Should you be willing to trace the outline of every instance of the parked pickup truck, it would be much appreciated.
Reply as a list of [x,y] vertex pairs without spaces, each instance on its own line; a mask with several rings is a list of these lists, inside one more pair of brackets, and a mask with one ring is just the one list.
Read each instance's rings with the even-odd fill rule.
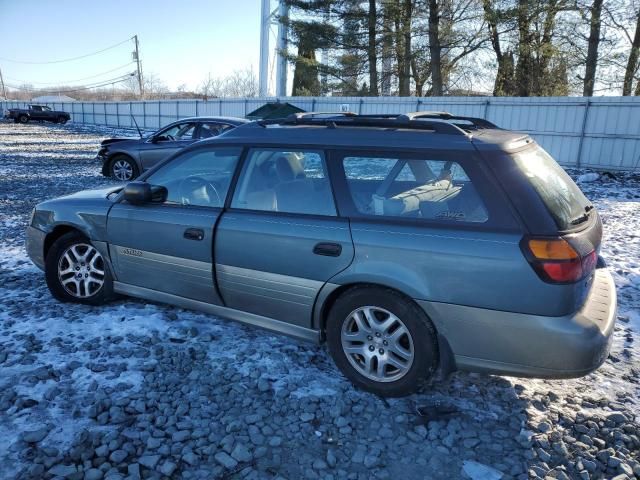
[[47,106],[39,105],[28,105],[28,109],[10,109],[5,112],[4,118],[13,119],[15,123],[27,123],[31,120],[46,121],[63,124],[70,120],[70,114],[66,112],[53,110]]

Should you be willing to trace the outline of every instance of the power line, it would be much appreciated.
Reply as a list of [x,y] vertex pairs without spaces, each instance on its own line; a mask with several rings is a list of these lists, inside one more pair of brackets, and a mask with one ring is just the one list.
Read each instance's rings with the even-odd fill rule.
[[126,40],[97,51],[83,55],[75,57],[64,59],[49,61],[40,62],[34,61],[25,61],[10,59],[4,57],[0,57],[0,61],[1,60],[13,63],[26,64],[52,64],[68,62],[77,60],[85,58],[99,54],[117,47],[127,42],[131,41],[134,38],[132,37]]
[[85,80],[94,78],[122,69],[131,65],[136,62],[132,61],[115,68],[93,75],[81,78],[71,80],[67,80],[52,82],[38,82],[28,81],[11,77],[5,77],[15,82],[20,82],[24,84],[45,85],[65,85],[65,83],[72,83]]
[[105,80],[97,83],[74,88],[54,89],[42,89],[28,88],[11,85],[6,85],[9,87],[21,91],[43,93],[48,93],[52,92],[57,93],[67,93],[91,89],[98,88],[123,82],[135,76],[134,71],[125,75],[122,75],[109,80]]

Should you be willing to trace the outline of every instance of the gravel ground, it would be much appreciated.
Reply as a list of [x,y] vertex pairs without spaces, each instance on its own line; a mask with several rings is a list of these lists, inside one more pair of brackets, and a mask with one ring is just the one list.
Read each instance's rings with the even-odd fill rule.
[[29,262],[24,250],[24,229],[33,205],[45,199],[112,182],[102,177],[94,157],[99,139],[115,134],[113,129],[85,126],[0,123],[0,478],[134,479],[139,478],[287,478],[294,479],[447,478],[497,479],[502,478],[640,478],[640,375],[638,341],[640,325],[640,177],[632,175],[611,177],[582,176],[582,187],[601,212],[606,231],[603,253],[614,273],[619,293],[619,315],[611,354],[600,370],[582,379],[559,381],[530,380],[460,373],[430,387],[427,392],[402,399],[386,400],[354,389],[334,367],[325,348],[299,342],[203,314],[127,299],[99,308],[57,303],[49,295],[42,273]]

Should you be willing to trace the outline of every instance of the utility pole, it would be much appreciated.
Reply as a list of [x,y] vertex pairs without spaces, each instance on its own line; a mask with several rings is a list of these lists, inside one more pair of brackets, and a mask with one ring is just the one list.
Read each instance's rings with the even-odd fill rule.
[[0,70],[0,82],[2,89],[3,97],[5,100],[7,99],[6,92],[1,69]]
[[139,49],[138,38],[137,34],[134,35],[135,47],[135,57],[137,65],[137,74],[140,96],[141,100],[144,96],[141,68],[140,62]]

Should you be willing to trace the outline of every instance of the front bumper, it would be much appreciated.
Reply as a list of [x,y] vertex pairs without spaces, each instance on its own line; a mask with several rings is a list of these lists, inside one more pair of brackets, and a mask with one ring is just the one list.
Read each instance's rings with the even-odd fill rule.
[[95,160],[100,162],[102,165],[101,172],[103,176],[109,176],[108,161],[109,160],[107,156],[101,154],[97,154],[95,158]]
[[28,226],[26,232],[26,250],[28,255],[34,264],[39,268],[44,271],[45,267],[44,248],[46,233],[41,231],[34,227]]
[[607,358],[612,339],[617,310],[616,289],[610,273],[604,268],[596,269],[591,289],[581,309],[570,315],[559,317],[549,317],[489,310],[477,308],[428,302],[419,302],[434,323],[440,335],[444,337],[450,346],[457,369],[513,376],[545,378],[570,378],[583,376],[597,369]]

